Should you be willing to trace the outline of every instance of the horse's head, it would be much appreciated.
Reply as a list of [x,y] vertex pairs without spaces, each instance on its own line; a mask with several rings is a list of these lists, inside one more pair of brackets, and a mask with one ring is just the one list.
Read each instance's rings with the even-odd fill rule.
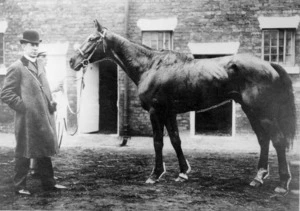
[[[85,67],[90,63],[100,60],[106,57],[106,45],[105,38],[107,29],[102,27],[97,20],[94,21],[96,29],[96,32],[92,34],[76,49],[75,48],[75,53],[70,59],[69,64],[70,62],[70,67],[76,71],[80,71],[81,67]],[[96,50],[98,52],[95,54]]]

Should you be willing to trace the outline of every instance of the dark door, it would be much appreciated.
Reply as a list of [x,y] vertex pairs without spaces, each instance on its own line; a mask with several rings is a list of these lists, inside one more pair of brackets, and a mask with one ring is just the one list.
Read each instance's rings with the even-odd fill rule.
[[100,70],[99,78],[100,82],[99,97],[100,110],[99,121],[99,132],[107,134],[116,134],[117,132],[118,116],[117,118],[118,112],[117,104],[118,96],[118,80],[117,65],[110,61],[104,61],[99,64],[99,72]]
[[[199,113],[196,112],[195,117],[195,134],[214,135],[228,136],[232,134],[232,101],[221,106],[205,112]],[[208,58],[213,58],[222,56],[226,56],[224,55],[194,55],[195,59]]]
[[230,102],[226,104],[212,110],[207,111],[202,113],[196,113],[195,118],[195,134],[214,135],[228,136],[232,134],[232,102]]

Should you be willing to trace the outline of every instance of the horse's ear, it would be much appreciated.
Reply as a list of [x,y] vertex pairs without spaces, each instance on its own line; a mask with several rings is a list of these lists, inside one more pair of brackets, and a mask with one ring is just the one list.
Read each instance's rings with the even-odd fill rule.
[[98,32],[102,32],[102,27],[99,23],[97,19],[94,20],[95,27]]

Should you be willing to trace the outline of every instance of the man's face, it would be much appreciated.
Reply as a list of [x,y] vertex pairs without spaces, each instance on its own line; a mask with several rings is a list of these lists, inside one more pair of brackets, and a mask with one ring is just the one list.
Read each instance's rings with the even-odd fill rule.
[[42,59],[43,65],[46,66],[47,64],[47,56],[46,55],[42,55],[38,57],[38,58]]
[[31,43],[23,43],[22,46],[24,54],[30,57],[35,58],[37,57],[39,48],[39,44]]

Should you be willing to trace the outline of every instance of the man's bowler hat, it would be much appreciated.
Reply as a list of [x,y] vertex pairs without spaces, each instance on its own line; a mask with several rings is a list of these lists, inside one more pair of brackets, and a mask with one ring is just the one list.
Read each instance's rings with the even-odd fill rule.
[[20,42],[21,44],[26,43],[31,43],[38,44],[43,41],[41,40],[40,40],[38,32],[33,30],[26,30],[25,32],[24,30],[23,37],[24,38],[20,39]]

